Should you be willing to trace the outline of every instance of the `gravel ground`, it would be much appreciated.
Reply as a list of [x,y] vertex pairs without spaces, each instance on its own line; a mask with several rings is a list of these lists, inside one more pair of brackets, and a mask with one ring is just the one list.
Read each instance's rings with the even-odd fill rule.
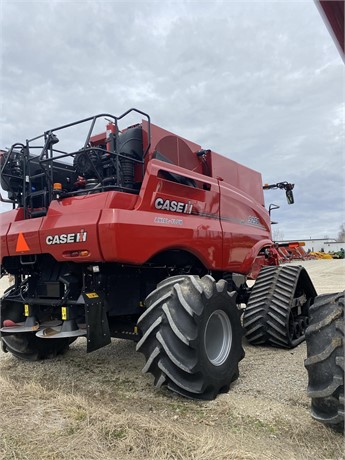
[[[246,357],[240,365],[240,377],[233,391],[241,393],[248,391],[255,395],[270,394],[270,400],[291,402],[309,408],[310,401],[306,394],[307,380],[307,375],[303,364],[306,357],[306,346],[305,342],[292,350],[285,350],[261,347],[254,347],[245,342]],[[324,260],[297,261],[289,265],[301,265],[305,267],[317,291],[318,295],[328,293],[339,292],[345,289],[345,260]]]
[[345,290],[345,260],[334,260],[323,259],[319,260],[297,261],[290,265],[301,265],[305,267],[316,289],[318,294],[333,293],[339,292]]

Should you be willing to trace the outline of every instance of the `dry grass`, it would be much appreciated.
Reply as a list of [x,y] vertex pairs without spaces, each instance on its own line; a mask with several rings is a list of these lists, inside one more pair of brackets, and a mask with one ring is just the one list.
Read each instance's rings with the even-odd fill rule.
[[247,459],[257,458],[248,452],[236,450],[236,444],[229,441],[220,445],[218,434],[212,429],[206,426],[196,426],[191,430],[186,429],[185,423],[179,423],[177,415],[169,419],[165,413],[160,415],[127,409],[122,401],[107,407],[82,396],[64,394],[55,390],[50,390],[36,383],[20,385],[1,378],[2,395],[1,414],[1,454],[4,459],[125,459],[198,459],[202,460],[230,458]]
[[6,460],[68,459],[89,460],[139,459],[176,460],[266,460],[341,459],[343,450],[342,436],[313,421],[310,417],[307,409],[240,392],[240,384],[236,385],[236,391],[220,396],[213,402],[200,402],[185,400],[166,391],[153,390],[150,377],[139,374],[142,363],[141,355],[135,354],[133,344],[115,340],[110,347],[86,356],[83,342],[74,344],[67,356],[40,363],[26,363],[4,354],[0,354],[0,458]]

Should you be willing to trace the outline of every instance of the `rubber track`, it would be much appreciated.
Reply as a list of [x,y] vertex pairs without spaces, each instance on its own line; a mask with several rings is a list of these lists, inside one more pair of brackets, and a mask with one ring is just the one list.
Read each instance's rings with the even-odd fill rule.
[[311,411],[313,418],[342,432],[344,425],[344,305],[345,291],[338,294],[330,294],[318,296],[310,310],[310,324],[306,331],[307,353],[307,358],[304,363],[307,370],[309,379],[308,386],[308,396],[312,398]]
[[[147,309],[139,319],[138,326],[143,334],[141,339],[138,343],[136,349],[145,355],[146,361],[143,371],[153,373],[155,386],[159,387],[165,384],[173,391],[189,398],[202,399],[213,399],[223,388],[214,384],[213,376],[207,376],[199,362],[200,346],[200,324],[204,306],[211,299],[229,304],[237,310],[233,294],[227,293],[227,283],[223,280],[216,282],[211,276],[207,275],[202,278],[186,275],[169,278],[160,283],[155,290],[146,298],[145,305]],[[233,340],[238,342],[238,353],[232,374],[227,382],[227,391],[231,381],[238,377],[238,362],[244,355],[241,343],[242,329],[234,334]],[[236,326],[241,329],[239,316]]]
[[246,331],[246,337],[249,342],[254,345],[270,345],[283,348],[290,348],[295,346],[303,340],[303,336],[297,343],[291,343],[288,336],[288,325],[290,309],[294,296],[297,284],[302,268],[301,266],[278,266],[262,268],[251,292],[244,316],[243,324]]

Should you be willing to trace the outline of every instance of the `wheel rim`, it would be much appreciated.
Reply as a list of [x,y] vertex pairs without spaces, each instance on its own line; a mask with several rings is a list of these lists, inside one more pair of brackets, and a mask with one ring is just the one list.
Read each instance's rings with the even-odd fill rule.
[[232,343],[232,327],[229,318],[225,312],[221,310],[217,310],[212,313],[207,322],[204,334],[204,343],[206,354],[210,362],[215,366],[219,366],[224,363],[229,355]]

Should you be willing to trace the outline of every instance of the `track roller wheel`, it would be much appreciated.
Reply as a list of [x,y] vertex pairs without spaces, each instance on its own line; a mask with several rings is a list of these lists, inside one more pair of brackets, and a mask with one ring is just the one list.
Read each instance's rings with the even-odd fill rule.
[[269,345],[282,348],[293,348],[305,339],[305,330],[308,324],[308,310],[317,294],[306,270],[301,266],[274,266],[262,268],[253,287],[244,313],[243,322],[248,342],[254,345]]
[[306,332],[307,358],[304,363],[308,373],[308,395],[311,399],[311,413],[313,418],[329,426],[338,431],[344,431],[344,312],[345,292],[337,294],[321,295],[317,297],[314,304],[310,309],[310,322]]
[[[75,339],[68,338],[64,339],[54,339],[44,340],[36,337],[36,331],[32,332],[14,333],[1,332],[2,351],[9,352],[18,358],[29,361],[34,361],[51,358],[64,353],[68,350],[69,346]],[[23,314],[23,305],[13,302],[3,300],[1,307],[1,324],[5,319],[10,320],[16,323],[25,321],[25,317]]]
[[167,385],[169,389],[186,397],[205,400],[214,399],[218,393],[228,391],[232,381],[239,377],[238,363],[244,356],[242,345],[243,330],[240,321],[240,314],[236,305],[236,292],[227,292],[227,282],[223,280],[216,282],[209,274],[203,277],[182,275],[169,278],[158,284],[157,288],[146,298],[145,305],[147,309],[140,317],[138,323],[142,336],[136,348],[145,355],[146,361],[143,371],[152,373],[155,379],[155,386]]

